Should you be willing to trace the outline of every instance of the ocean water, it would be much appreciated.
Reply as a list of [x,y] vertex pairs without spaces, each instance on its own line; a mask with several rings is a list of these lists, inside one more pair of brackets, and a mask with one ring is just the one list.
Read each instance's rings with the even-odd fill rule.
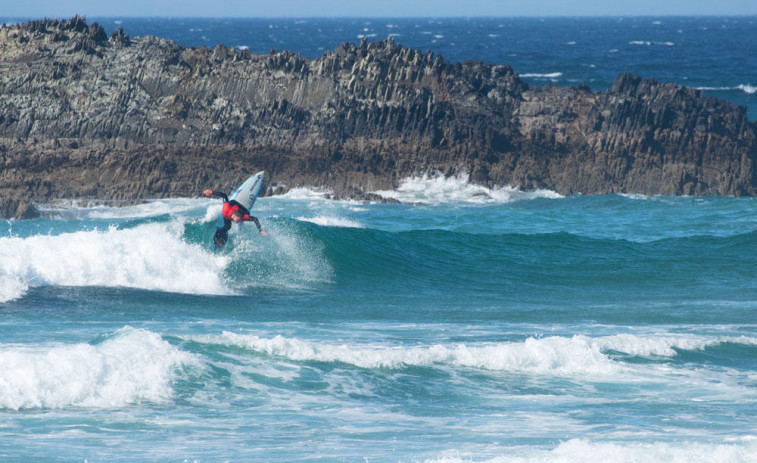
[[328,201],[312,190],[296,190],[283,197],[261,198],[254,209],[269,236],[260,236],[252,225],[233,226],[228,247],[215,253],[208,240],[221,202],[207,199],[158,200],[122,209],[65,202],[41,206],[46,218],[5,222],[0,254],[0,461],[184,461],[557,462],[618,461],[757,462],[757,200],[749,198],[610,196],[560,196],[548,191],[525,193],[509,188],[486,190],[461,177],[446,179],[428,177],[409,179],[395,192],[382,192],[400,204],[371,204]]
[[[258,201],[253,211],[269,235],[262,237],[250,223],[232,228],[228,247],[216,253],[209,243],[221,201],[202,198],[155,200],[127,208],[67,201],[38,205],[42,218],[0,221],[0,461],[6,462],[332,462],[524,463],[579,462],[757,462],[757,199],[724,197],[653,197],[631,194],[564,197],[550,191],[520,192],[515,185],[489,189],[470,183],[466,175],[444,179],[431,174],[405,180],[396,191],[377,192],[399,202],[390,204],[323,200],[323,193],[305,188]],[[190,46],[199,37],[229,45],[268,48],[250,38],[270,34],[289,48],[316,55],[342,41],[386,36],[387,29],[420,48],[433,47],[449,58],[506,62],[535,82],[588,82],[597,89],[609,84],[617,67],[665,80],[691,82],[747,104],[753,96],[755,53],[742,35],[755,29],[753,18],[638,18],[634,19],[466,20],[259,20],[255,35],[234,39],[239,21],[119,19],[127,33],[172,36]],[[467,28],[499,45],[459,40]],[[508,24],[515,24],[522,34],[511,44]],[[293,34],[295,25],[311,32]]]

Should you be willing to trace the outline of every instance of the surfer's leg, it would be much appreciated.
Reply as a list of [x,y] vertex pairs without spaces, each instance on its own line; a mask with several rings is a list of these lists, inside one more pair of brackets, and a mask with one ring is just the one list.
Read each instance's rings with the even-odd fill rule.
[[226,243],[228,239],[228,234],[226,229],[224,228],[218,228],[214,236],[214,242],[219,248],[223,247]]

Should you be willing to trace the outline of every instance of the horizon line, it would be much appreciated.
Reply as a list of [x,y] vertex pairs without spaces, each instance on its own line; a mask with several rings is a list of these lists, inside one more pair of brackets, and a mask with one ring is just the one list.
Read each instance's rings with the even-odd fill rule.
[[91,15],[76,13],[71,15],[57,16],[33,16],[29,15],[13,16],[0,16],[1,20],[66,19],[77,17],[96,19],[120,19],[124,18],[135,19],[254,19],[281,20],[304,20],[327,19],[380,19],[403,20],[422,19],[426,20],[433,19],[521,19],[572,18],[576,19],[583,18],[677,18],[743,18],[752,17],[757,18],[757,13],[729,14],[692,14],[672,13],[656,15],[650,14],[582,14],[570,15],[566,14],[544,15],[452,15],[430,16],[367,16],[355,15],[333,16],[193,16],[163,15]]

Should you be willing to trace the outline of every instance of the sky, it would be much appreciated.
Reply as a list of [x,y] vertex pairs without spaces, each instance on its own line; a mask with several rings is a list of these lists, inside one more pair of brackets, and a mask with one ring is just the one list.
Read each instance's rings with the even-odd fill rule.
[[459,17],[482,16],[640,16],[695,15],[757,15],[757,0],[644,0],[624,1],[602,0],[331,0],[327,1],[307,0],[125,0],[118,1],[99,0],[0,0],[0,17],[19,18],[66,18],[77,14],[92,17],[139,17],[152,16],[175,17],[267,17]]

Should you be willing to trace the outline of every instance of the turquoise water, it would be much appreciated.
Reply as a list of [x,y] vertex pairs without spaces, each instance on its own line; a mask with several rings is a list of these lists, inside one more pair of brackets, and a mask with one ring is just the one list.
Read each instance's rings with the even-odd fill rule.
[[757,263],[757,203],[754,199],[622,196],[559,196],[549,192],[523,193],[477,187],[461,179],[411,179],[397,192],[383,192],[402,201],[399,205],[327,201],[303,189],[285,197],[261,198],[254,209],[269,236],[258,235],[253,225],[233,226],[228,247],[216,254],[204,238],[220,210],[220,200],[180,199],[121,208],[66,204],[44,205],[45,218],[5,222],[0,247],[0,458],[4,461],[350,461],[369,462],[757,461]]

